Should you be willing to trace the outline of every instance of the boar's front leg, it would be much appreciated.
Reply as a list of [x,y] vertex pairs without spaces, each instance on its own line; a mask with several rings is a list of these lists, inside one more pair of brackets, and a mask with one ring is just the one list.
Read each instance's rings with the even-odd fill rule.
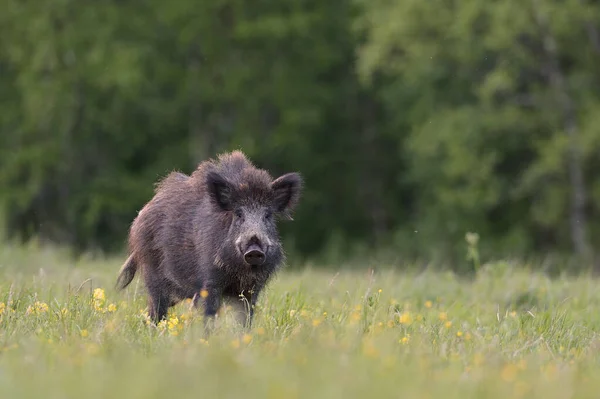
[[210,327],[214,324],[214,320],[217,313],[220,307],[221,303],[221,298],[222,294],[221,290],[211,285],[204,285],[200,291],[194,295],[193,301],[194,307],[198,308],[202,302],[204,309],[204,324],[206,328]]
[[237,318],[240,323],[247,329],[250,329],[252,326],[255,308],[258,296],[258,290],[253,290],[253,291],[241,293],[235,302],[236,304],[236,311],[239,316]]

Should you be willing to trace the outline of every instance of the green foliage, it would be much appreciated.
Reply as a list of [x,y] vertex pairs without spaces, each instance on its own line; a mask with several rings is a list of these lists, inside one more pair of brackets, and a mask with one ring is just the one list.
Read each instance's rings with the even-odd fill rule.
[[[470,230],[482,236],[481,255],[568,252],[593,243],[600,233],[599,214],[600,94],[600,7],[595,3],[576,0],[558,4],[547,0],[485,2],[472,0],[456,4],[443,0],[424,2],[415,0],[314,2],[309,0],[243,2],[227,0],[200,3],[184,0],[138,4],[131,1],[82,3],[73,0],[29,1],[7,0],[0,18],[0,206],[8,237],[39,238],[66,244],[78,251],[112,251],[122,249],[129,223],[152,193],[152,182],[174,169],[190,173],[200,160],[240,147],[260,166],[278,174],[297,169],[306,177],[307,189],[294,222],[283,226],[284,237],[302,255],[349,256],[359,242],[363,253],[389,247],[399,256],[439,259],[454,265],[464,264],[463,238]],[[582,183],[578,183],[573,171],[581,171]]]

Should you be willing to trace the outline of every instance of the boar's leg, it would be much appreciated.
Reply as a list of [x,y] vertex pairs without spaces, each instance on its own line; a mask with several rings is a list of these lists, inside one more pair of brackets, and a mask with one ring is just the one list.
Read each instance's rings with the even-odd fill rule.
[[169,303],[168,299],[165,296],[158,292],[150,292],[148,299],[149,315],[154,324],[158,324],[161,320],[165,319],[168,311]]
[[221,300],[222,292],[216,288],[212,286],[204,286],[200,291],[194,295],[193,302],[194,307],[198,308],[200,306],[200,302],[202,302],[204,306],[204,323],[205,327],[214,324],[214,320],[217,313],[221,305]]
[[235,317],[238,322],[244,326],[244,328],[249,329],[252,327],[252,323],[254,315],[255,305],[257,301],[258,293],[255,289],[254,291],[250,292],[245,292],[241,294],[236,298],[232,298],[232,307],[235,313]]

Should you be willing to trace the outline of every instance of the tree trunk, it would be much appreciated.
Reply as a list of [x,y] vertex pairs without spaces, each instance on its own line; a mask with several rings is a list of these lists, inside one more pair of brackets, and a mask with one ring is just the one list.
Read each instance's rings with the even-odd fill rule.
[[549,82],[556,95],[556,99],[562,115],[564,130],[569,139],[567,158],[569,182],[571,187],[570,222],[571,237],[575,251],[578,256],[585,257],[589,255],[589,246],[586,235],[586,226],[587,222],[585,209],[586,193],[582,167],[582,152],[580,144],[577,119],[574,102],[569,93],[563,72],[560,67],[557,44],[556,40],[552,33],[550,25],[547,20],[546,16],[540,8],[539,0],[532,0],[534,16],[542,34],[542,43],[547,62]]

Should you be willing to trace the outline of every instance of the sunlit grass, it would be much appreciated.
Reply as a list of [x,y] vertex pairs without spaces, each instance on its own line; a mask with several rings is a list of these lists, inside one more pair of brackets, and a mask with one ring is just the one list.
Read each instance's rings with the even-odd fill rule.
[[188,300],[171,309],[168,318],[157,326],[148,323],[144,292],[137,280],[122,294],[112,289],[121,260],[69,262],[58,254],[12,249],[0,250],[0,397],[145,397],[302,397],[531,398],[596,397],[600,384],[594,377],[600,372],[598,330],[600,323],[600,291],[595,280],[586,276],[554,279],[506,262],[482,265],[474,279],[461,279],[450,273],[430,272],[405,274],[399,271],[359,272],[326,272],[314,270],[281,273],[270,285],[259,303],[253,329],[244,332],[225,309],[214,334],[206,338],[201,317]]

